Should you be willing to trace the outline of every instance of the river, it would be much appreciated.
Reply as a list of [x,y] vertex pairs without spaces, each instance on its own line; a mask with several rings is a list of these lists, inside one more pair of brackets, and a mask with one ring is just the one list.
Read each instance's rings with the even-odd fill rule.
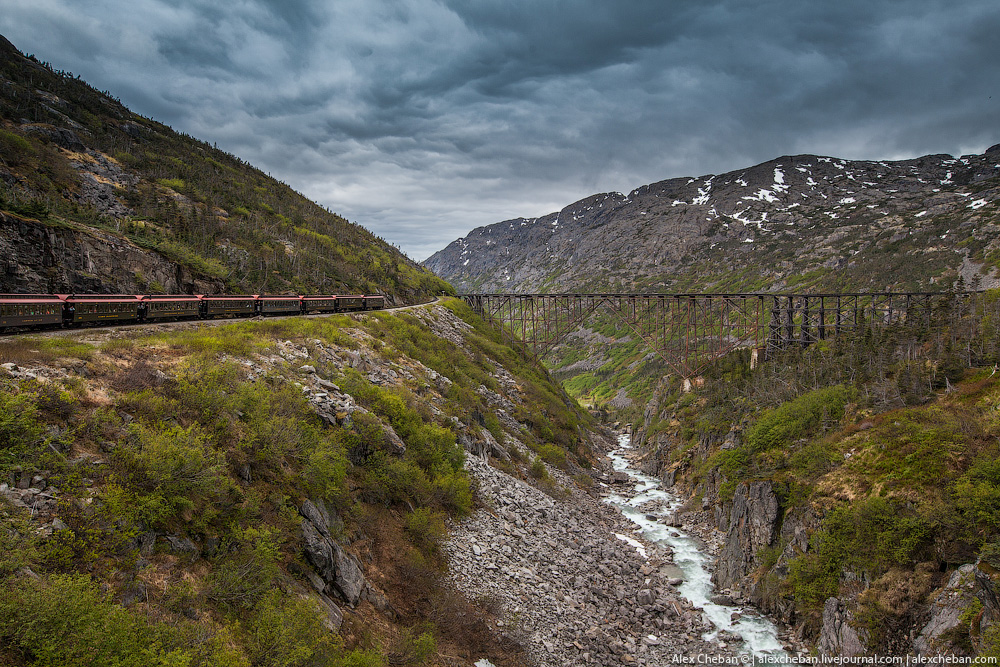
[[[709,569],[710,558],[702,550],[698,541],[676,528],[667,526],[665,522],[681,506],[682,501],[662,488],[660,480],[630,468],[626,453],[631,447],[629,436],[623,435],[619,440],[621,448],[611,453],[614,469],[625,473],[635,482],[634,493],[629,497],[611,494],[605,500],[618,508],[623,514],[640,528],[642,535],[648,542],[668,547],[672,551],[674,564],[680,569],[682,581],[677,590],[696,607],[701,608],[717,629],[704,637],[710,640],[721,631],[739,635],[747,652],[757,658],[767,658],[769,663],[782,662],[787,656],[778,637],[778,629],[770,620],[752,608],[717,604],[711,601],[714,592]],[[737,621],[732,620],[734,612],[740,614]]]

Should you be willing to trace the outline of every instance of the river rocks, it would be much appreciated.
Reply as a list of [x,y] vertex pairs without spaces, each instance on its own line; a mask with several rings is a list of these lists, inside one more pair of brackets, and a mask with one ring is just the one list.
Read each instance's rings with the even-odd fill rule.
[[632,528],[615,510],[583,493],[574,493],[564,501],[555,501],[538,490],[487,465],[484,461],[470,457],[466,465],[480,484],[482,498],[492,509],[479,512],[454,526],[446,550],[449,556],[451,576],[458,588],[471,597],[486,596],[498,601],[503,611],[503,631],[521,643],[539,666],[632,664],[643,665],[666,665],[673,653],[721,653],[719,645],[703,641],[700,636],[710,629],[700,614],[658,575],[661,554],[648,563],[631,545],[615,537],[616,533],[628,538]]

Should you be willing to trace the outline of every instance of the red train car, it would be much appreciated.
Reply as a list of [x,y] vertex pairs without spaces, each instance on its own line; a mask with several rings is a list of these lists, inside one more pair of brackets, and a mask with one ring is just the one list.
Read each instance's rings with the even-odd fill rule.
[[372,310],[385,308],[385,297],[378,295],[368,295],[364,297],[363,306],[364,310]]
[[264,315],[295,315],[302,313],[302,307],[303,297],[296,295],[258,295],[258,306],[259,314]]
[[119,323],[125,321],[135,321],[139,319],[140,298],[135,295],[80,295],[72,294],[65,298],[66,308],[65,321],[70,324],[97,322]]
[[189,295],[140,295],[140,318],[147,321],[163,319],[199,317],[201,301],[200,297]]
[[202,295],[202,317],[227,316],[236,316],[251,317],[257,314],[258,310],[257,306],[258,300],[256,295]]
[[60,296],[49,294],[5,294],[0,296],[0,328],[15,327],[30,327],[62,324],[65,302]]

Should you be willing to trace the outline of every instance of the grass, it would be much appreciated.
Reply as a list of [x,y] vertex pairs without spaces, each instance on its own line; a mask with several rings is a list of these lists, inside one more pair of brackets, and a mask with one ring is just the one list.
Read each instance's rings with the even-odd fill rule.
[[59,359],[74,359],[82,361],[88,361],[92,359],[96,348],[91,344],[78,341],[70,337],[19,335],[0,340],[0,363],[28,364],[33,363],[50,364]]

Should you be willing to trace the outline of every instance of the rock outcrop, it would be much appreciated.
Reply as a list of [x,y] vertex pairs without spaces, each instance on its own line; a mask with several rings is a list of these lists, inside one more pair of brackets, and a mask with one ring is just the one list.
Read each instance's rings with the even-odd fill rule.
[[[953,572],[946,585],[933,596],[929,606],[929,618],[912,644],[917,655],[932,655],[944,653],[965,653],[962,647],[955,647],[952,635],[965,635],[975,639],[981,637],[984,631],[1000,620],[1000,607],[997,589],[990,577],[975,564],[970,563],[961,566]],[[980,611],[970,613],[977,604]]]
[[770,482],[762,481],[741,484],[737,487],[732,500],[728,523],[729,527],[724,545],[719,557],[717,569],[713,576],[715,582],[720,588],[741,589],[746,585],[747,578],[758,565],[757,554],[763,549],[773,545],[780,529],[780,505]]
[[156,252],[143,249],[120,236],[93,229],[56,228],[25,218],[0,212],[0,276],[0,292],[9,293],[41,292],[48,293],[145,293],[151,283],[157,283],[166,293],[223,293],[226,286],[220,281],[197,276],[183,266],[172,262]]
[[357,605],[365,586],[366,581],[361,569],[356,560],[345,551],[331,536],[329,529],[329,512],[325,508],[321,510],[316,503],[305,501],[300,511],[304,518],[302,525],[305,557],[318,575],[320,582],[310,577],[311,582],[320,594],[336,593],[352,607]]
[[822,619],[822,627],[817,645],[817,650],[821,655],[849,657],[864,655],[867,651],[864,638],[864,631],[858,631],[851,623],[853,616],[842,601],[832,596],[825,602]]

